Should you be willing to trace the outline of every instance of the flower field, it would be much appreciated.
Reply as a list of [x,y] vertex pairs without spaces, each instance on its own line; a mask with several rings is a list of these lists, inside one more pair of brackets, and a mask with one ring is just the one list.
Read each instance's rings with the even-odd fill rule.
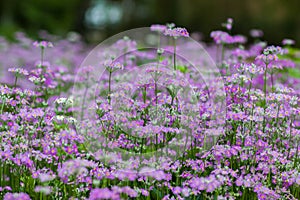
[[41,41],[35,41],[18,32],[13,42],[0,38],[0,142],[0,199],[8,200],[49,199],[86,199],[90,200],[111,199],[170,199],[211,200],[234,199],[251,200],[300,199],[300,110],[299,106],[300,84],[300,50],[293,47],[294,41],[286,38],[280,46],[269,45],[262,40],[262,30],[251,30],[251,37],[231,34],[233,20],[229,18],[221,30],[211,31],[212,44],[205,44],[191,39],[188,31],[173,24],[161,25],[152,25],[148,31],[141,34],[143,40],[138,40],[139,36],[126,35],[92,49],[77,37],[61,38],[43,33]]

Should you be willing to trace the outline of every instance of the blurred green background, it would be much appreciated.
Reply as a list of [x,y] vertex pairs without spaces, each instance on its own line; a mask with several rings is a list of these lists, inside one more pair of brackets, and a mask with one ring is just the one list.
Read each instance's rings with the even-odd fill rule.
[[300,36],[300,0],[192,0],[0,0],[0,34],[12,39],[14,32],[19,31],[25,32],[32,37],[37,37],[39,30],[45,30],[52,34],[64,36],[71,31],[79,32],[87,42],[98,42],[113,34],[133,28],[148,26],[155,23],[160,23],[173,22],[178,26],[186,27],[191,32],[201,32],[204,40],[210,41],[209,32],[221,28],[221,23],[231,16],[234,20],[233,33],[249,35],[249,30],[254,28],[263,30],[265,40],[272,44],[279,44],[285,38],[290,38],[296,40],[296,45],[299,46]]

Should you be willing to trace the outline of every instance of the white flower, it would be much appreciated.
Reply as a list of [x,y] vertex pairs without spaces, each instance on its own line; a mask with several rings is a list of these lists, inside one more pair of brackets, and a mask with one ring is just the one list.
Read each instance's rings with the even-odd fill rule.
[[45,80],[45,78],[35,77],[36,76],[31,76],[31,78],[30,76],[28,80],[36,84],[41,83],[43,83]]
[[64,116],[60,115],[59,115],[55,117],[57,118],[56,119],[59,121],[62,121],[66,118]]
[[55,102],[59,104],[62,104],[66,102],[67,98],[62,97],[55,100]]
[[68,107],[71,106],[72,106],[73,102],[73,98],[72,97],[68,98],[63,97],[59,98],[55,100],[55,103],[63,105],[61,104],[63,104]]
[[70,118],[67,118],[67,121],[70,123],[76,123],[78,121],[74,118],[72,117],[68,117]]

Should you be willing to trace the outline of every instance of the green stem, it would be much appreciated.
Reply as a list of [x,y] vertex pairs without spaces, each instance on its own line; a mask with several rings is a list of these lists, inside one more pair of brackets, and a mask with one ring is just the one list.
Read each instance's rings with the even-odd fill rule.
[[266,68],[264,72],[264,86],[263,90],[264,94],[264,106],[263,104],[264,111],[263,126],[263,132],[265,132],[266,122],[266,116],[267,100],[267,69],[268,63],[266,63]]
[[143,98],[143,102],[146,103],[147,93],[147,88],[145,85],[144,88],[142,92]]
[[18,78],[17,74],[15,77],[14,88],[16,88]]
[[247,98],[249,103],[250,99],[250,92],[252,88],[252,77],[251,75],[250,84],[248,90],[248,97]]
[[[292,129],[293,115],[292,118],[290,122],[290,127],[289,140],[288,144],[290,145],[291,144],[292,134]],[[291,148],[292,147],[289,147],[287,157],[286,159],[290,158],[289,157],[290,152]]]
[[[89,86],[88,83],[87,81],[85,91],[84,92],[83,101],[81,107],[81,121],[83,118],[84,108],[87,92]],[[87,80],[88,82],[89,76],[89,72],[87,75]]]
[[2,102],[1,111],[1,115],[2,115],[5,103],[5,98],[2,97]]
[[160,47],[160,32],[158,32],[158,50]]
[[[221,46],[221,65],[219,66],[222,66],[223,69],[223,62],[225,55],[225,47],[223,43]],[[226,71],[226,76],[227,74],[227,69]]]
[[271,84],[272,92],[274,92],[274,85],[273,74],[273,70],[271,73]]
[[176,38],[174,38],[174,51],[173,58],[174,70],[176,70]]
[[298,151],[299,146],[299,142],[297,138],[296,143],[297,141],[296,153],[294,161],[294,167],[295,169],[297,165],[298,155],[299,149]]
[[267,90],[267,69],[266,67],[264,74],[264,88],[263,88],[265,100],[264,98],[264,108],[266,108],[266,104]]
[[112,72],[113,71],[109,70],[109,82],[108,95],[108,99],[110,105],[111,103],[111,84]]
[[157,86],[157,82],[155,79],[155,95],[156,109],[156,113],[157,115],[158,103],[158,95],[157,97],[158,91]]

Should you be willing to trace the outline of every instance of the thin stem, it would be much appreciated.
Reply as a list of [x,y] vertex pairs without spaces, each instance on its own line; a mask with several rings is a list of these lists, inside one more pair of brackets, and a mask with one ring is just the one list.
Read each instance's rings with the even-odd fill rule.
[[14,88],[16,88],[18,76],[16,75],[15,77]]
[[265,105],[264,103],[264,108],[266,108],[266,104],[267,90],[267,65],[266,63],[266,68],[264,74],[264,89],[263,87],[264,95],[265,98],[264,101]]
[[249,103],[250,97],[250,92],[252,88],[252,78],[251,76],[250,83],[248,90],[248,97],[247,98]]
[[264,106],[264,111],[263,126],[263,132],[265,132],[266,122],[266,116],[267,100],[267,69],[268,63],[266,63],[266,68],[264,74],[264,89],[263,87],[264,95],[264,103],[263,108]]
[[176,38],[174,38],[174,51],[173,58],[174,70],[176,70]]
[[299,144],[298,139],[296,139],[297,145],[296,149],[296,153],[294,161],[294,169],[297,165],[297,162],[299,149],[297,148],[299,148]]
[[[81,121],[83,119],[84,107],[85,102],[88,88],[89,87],[88,83],[87,81],[85,91],[84,92],[83,101],[81,107]],[[89,77],[89,73],[87,73],[87,80],[88,82]]]
[[[223,66],[223,62],[225,55],[225,48],[223,43],[222,42],[221,49],[221,65],[219,66]],[[227,76],[227,72],[226,70],[226,74]]]
[[271,72],[271,84],[272,92],[274,92],[274,83],[273,76],[273,72]]
[[142,93],[143,97],[143,102],[146,103],[147,93],[147,88],[145,85]]
[[5,98],[2,98],[2,102],[1,111],[1,115],[2,115],[4,107],[5,102]]
[[[292,128],[293,116],[290,122],[290,127],[289,140],[288,144],[290,145],[291,143],[292,135]],[[291,147],[289,146],[288,152],[287,155],[287,160],[289,158]]]
[[108,95],[108,99],[110,105],[111,103],[111,84],[112,72],[113,71],[109,70],[109,82]]
[[127,65],[126,60],[126,56],[127,48],[125,48],[123,52],[123,66],[126,66]]
[[155,100],[156,106],[155,104],[156,108],[156,114],[157,116],[158,108],[158,98],[157,94],[158,94],[157,82],[155,79]]
[[144,142],[144,138],[142,138],[142,143],[140,149],[140,154],[144,153],[143,152]]
[[[155,95],[156,109],[156,113],[157,115],[157,111],[158,107],[157,109],[158,102],[158,98],[157,93],[158,95],[157,82],[158,80],[157,73],[155,73],[155,80],[154,78],[155,84]],[[158,58],[156,68],[158,71],[158,68],[160,60],[160,54],[158,54]]]
[[158,32],[158,50],[160,47],[160,32]]
[[216,63],[219,63],[219,54],[220,46],[218,43],[216,46]]
[[44,48],[41,48],[41,66],[43,66],[44,56]]

